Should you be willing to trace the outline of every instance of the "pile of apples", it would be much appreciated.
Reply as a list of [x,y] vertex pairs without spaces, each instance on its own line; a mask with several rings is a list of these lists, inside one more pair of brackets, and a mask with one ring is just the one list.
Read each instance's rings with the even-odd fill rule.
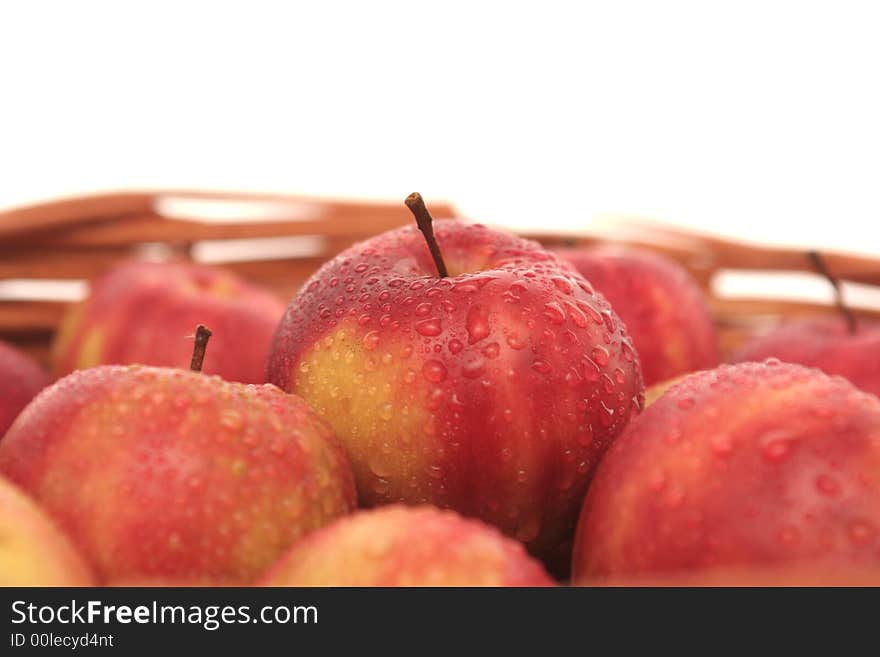
[[743,347],[731,364],[720,364],[717,334],[700,289],[681,267],[651,253],[609,246],[552,252],[531,241],[477,224],[432,220],[420,196],[406,198],[417,223],[357,244],[325,264],[287,305],[224,270],[191,264],[124,262],[92,284],[89,298],[69,312],[57,335],[52,359],[54,383],[27,356],[0,344],[0,585],[545,586],[567,581],[577,585],[855,584],[880,582],[880,397],[880,329],[863,321],[831,320],[791,322]]

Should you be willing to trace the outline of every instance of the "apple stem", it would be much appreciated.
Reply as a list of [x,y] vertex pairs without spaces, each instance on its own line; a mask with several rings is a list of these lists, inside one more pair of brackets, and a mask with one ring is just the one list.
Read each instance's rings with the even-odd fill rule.
[[444,278],[448,277],[448,272],[434,234],[433,229],[433,219],[426,206],[422,197],[418,192],[414,192],[405,199],[405,204],[413,214],[416,220],[419,229],[423,234],[440,277]]
[[856,322],[856,318],[852,311],[844,302],[842,288],[839,281],[831,272],[824,259],[818,251],[809,251],[807,255],[816,271],[828,281],[834,289],[835,303],[840,313],[846,322],[848,329],[851,334],[855,333],[857,328]]
[[204,358],[208,341],[212,334],[210,330],[203,325],[199,324],[196,329],[193,352],[190,367],[191,371],[196,372],[201,372]]

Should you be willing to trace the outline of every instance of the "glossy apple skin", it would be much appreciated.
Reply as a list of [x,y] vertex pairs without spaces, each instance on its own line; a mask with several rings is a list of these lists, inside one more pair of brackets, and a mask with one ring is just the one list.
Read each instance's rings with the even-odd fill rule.
[[609,302],[624,324],[638,353],[646,387],[687,373],[714,367],[720,362],[717,332],[702,291],[687,271],[676,263],[659,255],[638,249],[616,246],[600,246],[559,251],[560,256],[569,261]]
[[574,582],[585,583],[702,568],[764,566],[822,558],[860,567],[880,567],[880,399],[857,389],[840,377],[829,377],[817,370],[768,359],[765,363],[746,363],[693,374],[669,390],[634,420],[608,451],[595,476],[580,516],[572,566]]
[[481,226],[438,220],[434,229],[451,277],[439,279],[423,237],[414,226],[386,233],[355,246],[320,268],[292,302],[280,325],[269,360],[268,381],[304,397],[331,425],[346,447],[353,462],[361,504],[369,506],[392,503],[431,504],[485,520],[527,544],[533,552],[549,559],[555,554],[569,555],[576,516],[592,472],[605,449],[643,402],[643,386],[637,357],[621,324],[605,300],[581,277],[536,243]]
[[17,416],[33,397],[49,383],[48,376],[37,363],[19,350],[4,342],[0,341],[0,439]]
[[414,507],[390,505],[378,509],[356,512],[310,534],[295,545],[257,584],[267,586],[467,586],[503,586],[522,587],[553,586],[554,582],[539,563],[528,555],[521,544],[503,535],[495,528],[477,520],[464,518],[453,512],[428,506]]
[[0,444],[0,472],[29,493],[69,535],[103,582],[117,580],[166,579],[201,584],[247,584],[303,534],[352,509],[356,503],[353,477],[346,455],[328,426],[311,412],[302,400],[268,385],[246,386],[183,370],[137,366],[105,366],[73,373],[43,391],[20,415]]
[[188,368],[192,354],[194,329],[199,324],[205,324],[214,333],[202,368],[206,374],[216,374],[229,381],[260,383],[264,382],[267,354],[278,322],[284,311],[284,304],[270,293],[247,283],[231,272],[215,267],[186,263],[160,263],[126,260],[92,283],[89,298],[69,310],[62,323],[53,347],[53,369],[57,376],[103,364],[140,364]]
[[834,317],[796,321],[792,321],[747,342],[731,356],[731,362],[758,361],[773,357],[785,362],[791,362],[817,368],[831,375],[841,375],[861,389],[880,396],[880,324],[860,318],[855,333],[851,333],[843,319]]
[[68,539],[52,522],[34,501],[5,478],[0,477],[0,587],[63,586],[94,586],[96,582],[92,573],[84,560],[76,551]]

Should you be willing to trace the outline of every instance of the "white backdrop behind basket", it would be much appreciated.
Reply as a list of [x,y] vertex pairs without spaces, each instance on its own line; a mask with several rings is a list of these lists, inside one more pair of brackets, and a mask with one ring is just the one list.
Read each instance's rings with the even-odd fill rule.
[[450,2],[290,3],[148,3],[135,10],[130,2],[4,3],[0,6],[0,207],[93,190],[139,187],[227,188],[398,199],[417,188],[427,198],[449,199],[468,217],[521,229],[571,230],[608,213],[635,214],[754,240],[880,253],[880,99],[875,70],[880,57],[875,4],[846,2],[812,3],[765,1],[732,3],[725,10],[704,2],[527,3]]

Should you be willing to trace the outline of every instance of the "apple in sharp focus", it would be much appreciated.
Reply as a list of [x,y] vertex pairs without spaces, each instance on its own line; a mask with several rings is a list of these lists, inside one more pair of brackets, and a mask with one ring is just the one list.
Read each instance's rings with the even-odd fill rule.
[[684,268],[661,255],[630,247],[604,245],[590,248],[560,250],[560,256],[571,263],[608,301],[625,325],[640,358],[645,385],[649,386],[691,372],[716,366],[720,359],[717,333],[702,290]]
[[53,347],[54,370],[59,377],[72,371],[104,364],[140,364],[186,368],[190,361],[192,327],[199,323],[208,324],[215,332],[214,342],[204,364],[204,373],[218,375],[227,380],[248,383],[264,382],[267,353],[277,324],[284,311],[284,304],[273,295],[220,268],[188,263],[160,263],[140,261],[124,261],[92,283],[87,299],[69,310],[62,323]]
[[466,519],[451,511],[426,506],[416,507],[390,505],[378,509],[356,512],[310,534],[292,547],[287,554],[257,582],[260,586],[552,586],[554,582],[539,563],[528,555],[521,544],[503,535],[495,528],[475,519]]
[[0,477],[0,587],[65,586],[94,586],[94,577],[83,558],[77,553],[66,536],[55,526],[37,504],[5,478]]
[[301,535],[354,508],[356,501],[353,477],[347,457],[328,426],[311,412],[303,400],[269,385],[243,385],[185,370],[134,365],[100,367],[74,372],[43,391],[24,410],[0,443],[0,472],[31,494],[68,534],[103,581],[171,580],[184,583],[237,585],[249,583]]
[[770,360],[722,367],[689,376],[654,402],[617,438],[597,470],[580,517],[572,567],[574,582],[583,583],[707,568],[758,567],[820,559],[863,568],[880,568],[880,398],[859,390],[840,377],[830,377],[818,370]]
[[25,354],[7,343],[0,341],[0,439],[16,417],[32,398],[49,383],[48,376],[38,364]]
[[[642,406],[643,388],[638,359],[618,317],[589,283],[538,244],[483,226],[448,220],[426,227],[443,257],[439,264],[415,225],[388,232],[350,248],[323,266],[291,303],[279,327],[269,360],[268,381],[305,398],[333,427],[352,459],[361,503],[368,506],[392,503],[433,504],[486,520],[548,560],[569,555],[576,517],[592,471],[607,446]],[[421,203],[415,194],[407,202]]]

